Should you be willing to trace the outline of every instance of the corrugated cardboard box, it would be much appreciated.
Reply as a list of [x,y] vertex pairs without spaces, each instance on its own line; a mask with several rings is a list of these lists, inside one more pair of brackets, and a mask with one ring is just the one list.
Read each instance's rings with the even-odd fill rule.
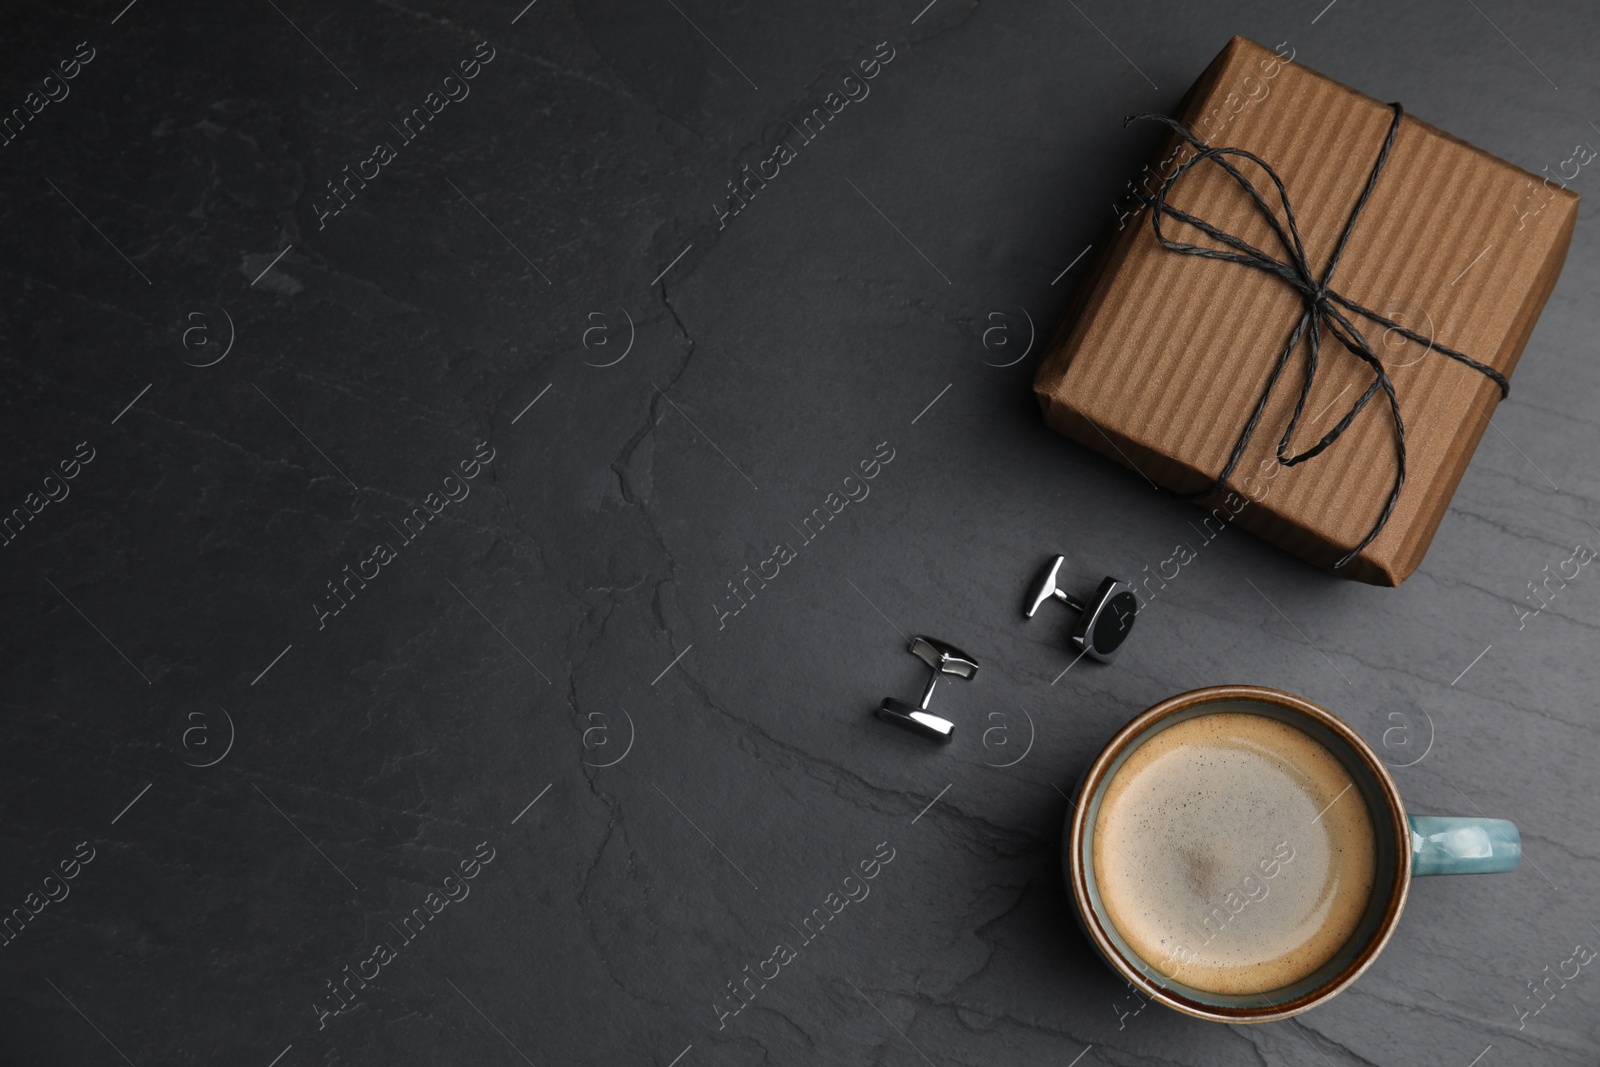
[[[1406,114],[1327,286],[1333,293],[1421,336],[1422,342],[1328,300],[1361,333],[1391,380],[1404,429],[1405,482],[1380,533],[1335,573],[1374,584],[1397,585],[1418,567],[1501,394],[1492,378],[1441,353],[1446,346],[1510,376],[1562,267],[1576,219],[1579,198],[1556,181],[1532,174]],[[1225,469],[1291,336],[1312,302],[1290,281],[1250,266],[1176,252],[1158,243],[1147,206],[1126,221],[1084,283],[1038,372],[1034,386],[1048,425],[1179,493],[1206,492]],[[1314,281],[1320,282],[1391,130],[1393,108],[1236,36],[1197,81],[1175,117],[1206,145],[1244,148],[1274,168],[1284,185]],[[1275,458],[1306,378],[1309,344],[1301,339],[1262,408],[1256,429],[1223,491],[1204,499],[1206,508],[1321,567],[1332,569],[1380,524],[1400,464],[1395,419],[1381,389],[1324,452],[1291,467]],[[1260,207],[1209,158],[1183,173],[1167,202],[1280,261],[1293,262]],[[1333,429],[1376,380],[1376,372],[1325,330],[1315,375],[1287,455],[1308,451]],[[1265,171],[1238,156],[1225,157],[1260,191],[1283,228],[1286,213]],[[1225,251],[1234,249],[1169,215],[1161,224],[1167,239]],[[1150,169],[1164,179],[1196,153],[1173,135]]]

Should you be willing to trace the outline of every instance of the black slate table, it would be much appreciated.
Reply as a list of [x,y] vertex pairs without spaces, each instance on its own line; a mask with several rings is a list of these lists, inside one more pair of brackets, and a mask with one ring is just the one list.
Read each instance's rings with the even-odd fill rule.
[[[1147,573],[1196,536],[1197,511],[1043,427],[1028,388],[1044,342],[1156,136],[1120,125],[1130,112],[1168,109],[1231,34],[1249,35],[1530,169],[1571,172],[1576,146],[1600,143],[1600,19],[1582,3],[1056,4],[714,5],[696,1],[109,4],[11,6],[4,14],[3,206],[4,511],[26,507],[3,544],[5,745],[0,777],[0,1059],[9,1064],[1084,1064],[1594,1064],[1600,984],[1589,968],[1537,1001],[1527,985],[1597,942],[1597,572],[1587,568],[1533,615],[1526,586],[1600,538],[1594,298],[1600,258],[1586,205],[1564,275],[1423,568],[1398,591],[1332,579],[1235,530],[1207,542],[1151,602],[1118,664],[1072,663],[1062,615],[1021,622],[1022,587],[1043,558],[1064,551],[1077,581]],[[1296,1021],[1230,1029],[1146,1007],[1092,957],[1063,896],[1058,840],[1073,778],[1117,725],[1165,695],[1223,681],[1272,684],[1335,708],[1381,749],[1414,810],[1511,817],[1523,828],[1527,860],[1516,875],[1418,883],[1394,943],[1352,991]],[[948,749],[893,732],[871,716],[883,696],[916,697],[924,672],[904,643],[919,632],[955,642],[983,666],[934,697],[959,728]]]

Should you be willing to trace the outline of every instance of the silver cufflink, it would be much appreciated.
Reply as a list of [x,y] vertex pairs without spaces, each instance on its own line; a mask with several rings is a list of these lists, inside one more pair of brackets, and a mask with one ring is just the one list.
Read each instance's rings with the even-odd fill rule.
[[1025,617],[1031,618],[1042,604],[1053,597],[1079,612],[1079,617],[1071,636],[1072,644],[1081,652],[1103,662],[1111,662],[1130,633],[1139,609],[1138,598],[1130,584],[1109,576],[1104,579],[1092,600],[1086,603],[1064,592],[1057,583],[1059,572],[1066,558],[1058,554],[1043,570],[1030,588],[1024,607]]
[[947,743],[952,739],[954,723],[926,711],[939,678],[944,674],[970,680],[977,672],[979,665],[972,657],[951,645],[920,635],[912,639],[909,650],[930,666],[933,672],[922,695],[920,704],[916,705],[891,697],[884,700],[877,713],[879,718],[919,736],[941,743]]

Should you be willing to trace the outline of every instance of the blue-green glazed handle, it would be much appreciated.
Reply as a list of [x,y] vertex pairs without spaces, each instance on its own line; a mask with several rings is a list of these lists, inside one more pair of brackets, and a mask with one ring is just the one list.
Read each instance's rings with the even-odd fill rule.
[[1514,824],[1506,820],[1471,817],[1409,815],[1413,876],[1498,873],[1515,870],[1519,864],[1522,852],[1519,832]]

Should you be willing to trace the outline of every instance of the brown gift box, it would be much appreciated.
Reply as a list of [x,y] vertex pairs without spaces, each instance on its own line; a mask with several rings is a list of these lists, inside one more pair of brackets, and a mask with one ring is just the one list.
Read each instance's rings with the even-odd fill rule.
[[[1216,485],[1308,301],[1292,283],[1251,266],[1172,251],[1159,244],[1144,206],[1126,219],[1077,295],[1036,375],[1035,390],[1048,425],[1178,493],[1201,493]],[[1438,345],[1455,349],[1509,377],[1560,272],[1576,219],[1577,195],[1407,115],[1338,262],[1329,289]],[[1191,88],[1175,118],[1208,146],[1245,148],[1274,168],[1284,185],[1311,269],[1318,281],[1368,181],[1395,114],[1391,108],[1241,37],[1234,37]],[[1380,390],[1325,452],[1291,467],[1275,457],[1306,375],[1307,340],[1302,339],[1284,369],[1225,491],[1204,500],[1221,523],[1228,520],[1327,570],[1356,547],[1380,521],[1399,469],[1395,422]],[[1335,573],[1374,584],[1397,585],[1418,567],[1501,394],[1490,377],[1384,325],[1335,305],[1364,337],[1391,377],[1404,426],[1405,482],[1379,536]],[[1248,194],[1212,160],[1200,160],[1171,189],[1169,203],[1281,262],[1291,257]],[[1287,455],[1309,450],[1347,414],[1377,373],[1324,329],[1315,377]],[[1151,164],[1150,194],[1195,152],[1172,135]],[[1235,156],[1226,158],[1258,189],[1286,230],[1284,209],[1264,170]],[[1168,240],[1232,251],[1194,226],[1167,215],[1161,227]]]

